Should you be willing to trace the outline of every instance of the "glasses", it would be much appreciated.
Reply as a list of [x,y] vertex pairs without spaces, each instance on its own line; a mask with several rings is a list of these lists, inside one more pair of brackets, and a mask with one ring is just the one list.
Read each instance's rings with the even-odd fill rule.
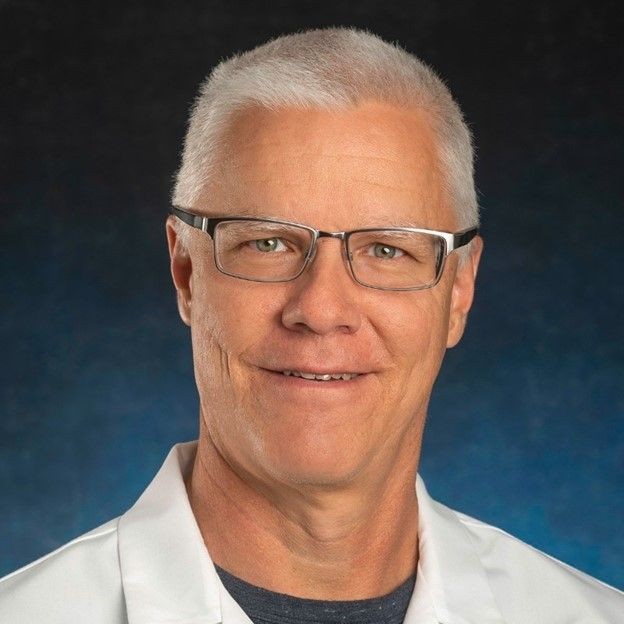
[[301,224],[272,219],[234,216],[213,218],[204,216],[173,206],[170,212],[187,224],[208,234],[213,239],[215,264],[219,271],[232,277],[259,282],[286,282],[298,278],[314,259],[319,238],[336,238],[343,241],[345,256],[353,279],[363,286],[384,290],[406,291],[427,289],[435,285],[441,277],[446,257],[455,250],[468,244],[478,233],[478,228],[471,228],[454,233],[409,227],[367,228],[341,232],[326,232]]

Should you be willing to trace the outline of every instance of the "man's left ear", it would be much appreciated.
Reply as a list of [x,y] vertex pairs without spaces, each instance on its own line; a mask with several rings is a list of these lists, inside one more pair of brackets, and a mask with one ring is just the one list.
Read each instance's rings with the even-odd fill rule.
[[449,322],[447,340],[447,348],[453,347],[460,341],[465,329],[468,313],[473,302],[475,281],[483,247],[483,240],[479,236],[474,238],[470,245],[469,255],[464,259],[459,261],[452,289]]

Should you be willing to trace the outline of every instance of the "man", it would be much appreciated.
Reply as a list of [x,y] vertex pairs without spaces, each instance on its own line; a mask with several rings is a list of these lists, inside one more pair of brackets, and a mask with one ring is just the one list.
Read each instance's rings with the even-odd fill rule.
[[460,341],[470,307],[482,246],[472,174],[471,138],[458,108],[441,81],[415,57],[366,33],[345,29],[327,29],[283,37],[219,65],[204,84],[192,114],[166,232],[180,316],[191,330],[200,419],[199,442],[174,447],[152,484],[130,511],[9,577],[0,584],[0,622],[174,623],[325,622],[491,623],[624,622],[624,595],[491,527],[431,501],[417,471],[427,405],[445,350]]

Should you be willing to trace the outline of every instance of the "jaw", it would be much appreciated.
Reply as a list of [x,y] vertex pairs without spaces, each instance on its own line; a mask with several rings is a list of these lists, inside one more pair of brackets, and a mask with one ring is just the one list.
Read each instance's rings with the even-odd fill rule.
[[313,381],[258,369],[249,385],[253,393],[240,393],[247,399],[222,411],[204,401],[205,418],[211,437],[228,464],[248,475],[253,475],[256,482],[266,488],[304,490],[311,492],[318,487],[323,492],[361,487],[385,473],[387,479],[401,456],[413,467],[417,458],[424,415],[404,413],[399,404],[390,405],[384,386],[384,379],[376,374],[361,375],[350,381]]

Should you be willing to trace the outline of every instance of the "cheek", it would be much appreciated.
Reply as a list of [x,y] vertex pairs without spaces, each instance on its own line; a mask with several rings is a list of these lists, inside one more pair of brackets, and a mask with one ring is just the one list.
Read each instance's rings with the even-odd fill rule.
[[222,275],[214,267],[204,266],[194,273],[193,288],[193,303],[191,311],[191,329],[195,369],[200,388],[210,388],[213,394],[233,386],[245,387],[248,381],[244,368],[246,356],[257,351],[257,346],[263,344],[280,317],[279,293],[260,284],[256,284]]
[[385,339],[395,357],[396,366],[402,371],[402,383],[406,384],[405,392],[412,393],[421,387],[428,388],[433,382],[438,371],[446,349],[448,318],[448,298],[446,292],[441,289],[413,293],[403,309],[388,317],[388,322],[380,330],[385,333]]
[[226,276],[222,276],[212,264],[211,259],[205,258],[194,267],[192,287],[191,327],[193,336],[193,346],[200,352],[222,345],[225,347],[232,340],[228,337],[237,333],[233,331],[239,319],[240,305],[232,301],[228,282],[223,280]]
[[226,354],[233,346],[229,337],[232,333],[231,322],[225,304],[227,297],[225,293],[220,293],[214,288],[215,276],[211,270],[206,267],[207,261],[195,264],[192,281],[191,329],[193,357],[196,381],[202,400],[214,401],[218,386],[227,383],[228,369]]

